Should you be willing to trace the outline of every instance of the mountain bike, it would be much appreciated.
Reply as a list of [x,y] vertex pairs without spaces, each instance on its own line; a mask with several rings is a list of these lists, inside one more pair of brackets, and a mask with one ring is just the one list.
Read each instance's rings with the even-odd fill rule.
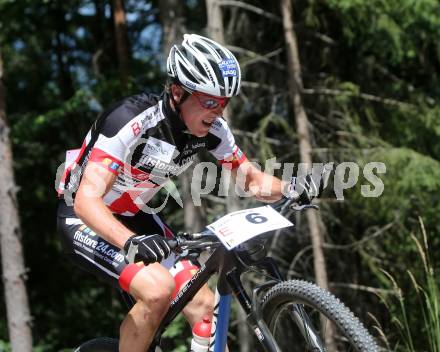
[[[224,352],[227,338],[231,301],[233,295],[246,314],[248,323],[255,335],[258,346],[257,351],[277,352],[306,351],[326,352],[347,351],[372,352],[380,351],[378,345],[363,325],[345,305],[333,295],[312,283],[301,280],[284,280],[272,258],[267,256],[266,246],[268,231],[288,226],[285,222],[292,224],[282,215],[289,209],[303,211],[312,208],[318,209],[315,205],[299,205],[286,198],[269,206],[243,210],[228,214],[207,227],[204,232],[179,234],[169,242],[180,258],[196,260],[203,251],[211,251],[210,256],[170,304],[170,307],[157,331],[149,352],[161,351],[161,336],[169,325],[212,275],[218,274],[215,296],[215,304],[209,348],[209,352]],[[96,338],[81,345],[75,352],[109,352],[118,351],[118,340],[109,338]],[[250,271],[260,273],[268,279],[252,288],[251,292],[246,292],[240,275]],[[126,301],[130,302],[129,294],[123,293]]]

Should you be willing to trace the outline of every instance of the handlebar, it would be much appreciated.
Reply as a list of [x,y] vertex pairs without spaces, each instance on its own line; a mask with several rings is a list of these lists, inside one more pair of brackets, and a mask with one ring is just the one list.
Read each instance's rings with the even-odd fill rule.
[[[171,249],[175,251],[196,250],[203,250],[208,248],[217,247],[222,244],[220,241],[211,231],[207,230],[197,233],[183,233],[177,234],[177,236],[167,241]],[[318,205],[306,204],[298,204],[296,200],[285,197],[269,205],[282,214],[288,209],[291,209],[296,211],[300,211],[308,209],[319,209]]]
[[177,234],[177,236],[172,239],[168,240],[168,244],[172,250],[181,250],[179,251],[188,250],[194,250],[199,249],[201,250],[206,249],[209,247],[216,247],[221,244],[219,239],[213,234],[208,230],[202,231],[204,232],[190,234],[186,233],[181,234]]
[[283,196],[281,199],[269,205],[282,214],[288,209],[291,209],[296,211],[300,211],[308,209],[312,209],[319,210],[319,206],[312,204],[299,204],[296,200],[292,198],[288,198]]

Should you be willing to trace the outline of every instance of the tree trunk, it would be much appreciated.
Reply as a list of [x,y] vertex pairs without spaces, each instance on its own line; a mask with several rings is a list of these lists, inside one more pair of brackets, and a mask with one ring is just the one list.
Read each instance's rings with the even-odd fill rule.
[[[207,16],[207,28],[208,36],[212,39],[225,46],[225,41],[223,24],[222,17],[222,10],[219,4],[219,0],[206,0]],[[223,117],[227,120],[229,126],[231,126],[230,113],[229,105],[227,106],[223,113]]]
[[[170,49],[173,45],[182,41],[185,30],[183,24],[184,20],[183,13],[183,5],[181,1],[177,0],[164,0],[159,1],[160,19],[162,24],[163,32],[162,45],[164,57],[168,57]],[[201,207],[196,207],[192,199],[190,185],[194,168],[192,165],[182,174],[178,177],[180,186],[180,190],[183,203],[184,215],[184,222],[185,230],[193,232],[201,231],[204,227],[204,219]],[[195,163],[199,160],[196,158]]]
[[223,23],[222,10],[218,0],[206,0],[207,16],[207,32],[210,38],[222,44],[225,43]]
[[128,80],[128,76],[130,72],[130,61],[131,57],[130,50],[127,33],[126,19],[125,15],[124,2],[123,0],[113,0],[112,3],[113,13],[113,17],[115,32],[116,49],[117,51],[119,69],[120,77],[123,87],[126,87]]
[[0,241],[2,265],[3,279],[5,294],[7,316],[9,336],[13,352],[31,352],[32,348],[31,319],[26,288],[25,284],[26,274],[24,263],[22,247],[20,241],[21,232],[19,222],[18,208],[16,196],[16,192],[17,188],[14,180],[12,151],[9,136],[9,130],[6,120],[5,95],[2,82],[3,70],[3,64],[0,51],[0,160],[3,160],[0,164]]
[[[285,38],[288,56],[289,84],[289,92],[293,103],[299,142],[300,158],[301,162],[306,164],[312,166],[311,145],[308,127],[308,119],[302,102],[301,93],[303,86],[301,74],[301,67],[296,36],[294,30],[292,0],[281,0],[281,8]],[[320,218],[319,213],[310,210],[306,212],[313,250],[315,278],[318,285],[323,288],[328,290],[328,281],[323,246],[323,237],[319,226],[320,222]],[[326,343],[330,351],[335,350],[331,331],[326,337]]]
[[[299,142],[300,158],[301,162],[306,164],[312,166],[311,145],[308,127],[308,119],[302,102],[301,93],[302,87],[301,68],[296,37],[293,27],[293,14],[291,0],[282,0],[281,4],[286,45],[288,50],[289,92],[293,103],[296,121]],[[322,235],[319,226],[319,222],[318,213],[311,211],[307,211],[307,218],[313,247],[315,275],[318,285],[328,290],[328,282],[324,256]]]
[[184,32],[185,34],[183,7],[182,1],[178,0],[163,0],[158,3],[160,16],[163,31],[162,46],[165,57],[169,57],[168,56],[169,51],[174,44],[182,42],[183,36]]

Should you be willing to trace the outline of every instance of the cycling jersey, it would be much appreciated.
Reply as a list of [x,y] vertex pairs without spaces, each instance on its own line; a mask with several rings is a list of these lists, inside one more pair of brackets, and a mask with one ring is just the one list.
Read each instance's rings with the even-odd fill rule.
[[189,133],[179,115],[171,108],[168,94],[157,95],[143,93],[125,99],[115,105],[99,117],[88,132],[74,163],[67,168],[61,180],[60,195],[66,200],[73,200],[88,161],[92,161],[115,174],[117,178],[110,191],[102,199],[113,213],[129,216],[135,215],[173,175],[178,175],[186,169],[200,150],[207,149],[225,168],[234,169],[245,161],[246,157],[237,146],[233,136],[225,120],[218,116],[205,137],[197,137]]

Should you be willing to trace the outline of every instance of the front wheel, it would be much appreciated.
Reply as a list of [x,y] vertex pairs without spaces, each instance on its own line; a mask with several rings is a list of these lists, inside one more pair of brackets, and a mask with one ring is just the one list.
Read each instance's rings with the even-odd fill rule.
[[[88,341],[82,344],[73,352],[119,352],[119,340],[113,338],[103,337],[99,337],[101,338],[96,338]],[[149,349],[149,351],[159,352],[163,352],[160,347],[156,346]]]
[[299,280],[293,280],[280,283],[271,288],[264,296],[262,302],[263,317],[271,333],[282,352],[318,351],[332,352],[343,351],[378,352],[379,349],[374,340],[362,324],[344,304],[331,294],[311,283]]
[[88,341],[82,344],[73,352],[119,352],[119,341],[116,339],[104,337],[96,338]]

